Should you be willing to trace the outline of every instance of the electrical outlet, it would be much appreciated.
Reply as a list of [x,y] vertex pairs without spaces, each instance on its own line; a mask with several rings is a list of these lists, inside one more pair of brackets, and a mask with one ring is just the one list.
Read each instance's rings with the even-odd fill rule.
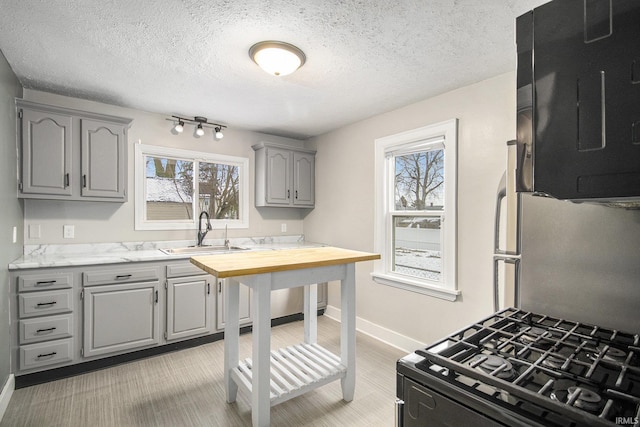
[[75,226],[73,225],[64,225],[63,228],[63,238],[71,239],[75,237]]
[[281,226],[281,232],[283,232],[283,233],[287,231],[287,225],[286,223],[282,223]]
[[28,234],[30,239],[39,239],[41,236],[41,232],[40,225],[38,224],[30,224],[28,228]]

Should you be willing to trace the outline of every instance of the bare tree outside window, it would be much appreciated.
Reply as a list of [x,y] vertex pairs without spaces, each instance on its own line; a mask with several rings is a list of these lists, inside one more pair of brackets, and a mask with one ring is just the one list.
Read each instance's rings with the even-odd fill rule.
[[238,166],[218,163],[195,162],[177,159],[146,156],[146,192],[147,220],[181,220],[193,218],[194,176],[194,167],[198,167],[198,203],[196,207],[199,211],[207,211],[212,219],[240,219],[239,204],[240,178]]
[[444,177],[444,150],[440,149],[399,156],[395,156],[395,200],[396,210],[426,210],[443,207],[444,203],[443,197]]
[[[442,275],[441,230],[441,217],[444,206],[444,149],[431,150],[395,156],[395,176],[394,180],[395,190],[394,200],[395,211],[399,214],[394,216],[393,227],[394,257],[394,272],[435,281],[441,281]],[[407,215],[408,212],[423,211],[423,215]],[[406,215],[400,215],[403,211]]]

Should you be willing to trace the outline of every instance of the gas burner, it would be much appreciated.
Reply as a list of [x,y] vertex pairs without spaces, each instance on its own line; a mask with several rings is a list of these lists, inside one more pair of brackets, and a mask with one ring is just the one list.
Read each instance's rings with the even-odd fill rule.
[[542,328],[534,326],[522,326],[519,331],[524,333],[519,337],[520,342],[527,345],[535,345],[542,348],[550,348],[554,342],[545,340],[544,338],[550,338],[553,336],[552,333]]
[[546,367],[551,369],[560,370],[566,361],[567,360],[561,357],[559,357],[550,355],[546,357],[545,357],[541,364]]
[[[624,363],[628,354],[622,350],[613,347],[609,347],[606,351],[602,357],[603,361],[611,362]],[[597,346],[594,353],[588,353],[588,357],[592,360],[596,360],[602,352],[604,346]]]
[[480,370],[485,373],[493,375],[498,378],[508,380],[514,378],[516,374],[512,364],[507,360],[499,356],[491,355],[478,354],[469,361],[469,365]]
[[551,399],[567,404],[571,404],[576,407],[592,413],[596,413],[600,412],[602,405],[602,399],[600,395],[593,391],[588,389],[575,386],[571,386],[566,389],[560,389],[553,391],[550,395]]

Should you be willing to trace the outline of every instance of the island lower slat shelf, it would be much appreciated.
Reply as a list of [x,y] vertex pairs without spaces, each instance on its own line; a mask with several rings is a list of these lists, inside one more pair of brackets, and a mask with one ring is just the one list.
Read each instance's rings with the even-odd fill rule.
[[[310,390],[322,386],[345,376],[347,369],[340,363],[340,358],[318,344],[311,344],[303,343],[271,351],[270,357],[271,367],[270,390],[270,407],[305,393]],[[252,394],[252,359],[245,359],[239,366],[232,370],[231,375],[234,381],[248,397]]]

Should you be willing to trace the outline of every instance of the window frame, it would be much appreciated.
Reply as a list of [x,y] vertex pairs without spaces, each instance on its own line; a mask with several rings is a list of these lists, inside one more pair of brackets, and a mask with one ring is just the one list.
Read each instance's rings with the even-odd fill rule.
[[[219,228],[226,226],[237,229],[249,228],[249,162],[248,158],[159,146],[137,143],[135,147],[135,163],[134,167],[135,179],[135,230],[191,230],[195,228],[198,220],[195,213],[199,212],[197,207],[198,197],[193,197],[193,206],[194,218],[187,220],[146,220],[146,167],[145,156],[160,156],[194,162],[194,177],[199,177],[196,169],[200,162],[229,164],[238,167],[239,184],[240,188],[239,207],[240,215],[239,219],[228,220],[211,218],[212,227]],[[194,195],[196,195],[198,180],[194,178]]]
[[[374,264],[373,280],[378,283],[451,301],[455,301],[461,293],[457,288],[457,137],[458,119],[452,119],[438,123],[380,138],[375,140],[375,218],[374,243],[376,251],[381,254],[381,259]],[[444,147],[444,204],[441,229],[442,281],[438,282],[397,273],[393,271],[394,252],[393,247],[394,232],[393,224],[395,216],[418,216],[431,215],[439,211],[422,210],[418,211],[396,211],[395,206],[394,180],[395,170],[395,156],[434,147],[438,143]],[[443,142],[438,142],[439,137]]]

